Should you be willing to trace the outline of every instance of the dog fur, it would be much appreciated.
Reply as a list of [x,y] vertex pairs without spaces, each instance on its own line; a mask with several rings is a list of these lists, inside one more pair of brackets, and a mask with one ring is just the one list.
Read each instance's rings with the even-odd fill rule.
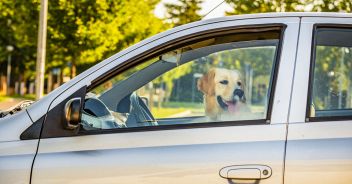
[[239,71],[237,70],[232,70],[221,68],[212,68],[200,78],[198,79],[197,84],[198,89],[204,94],[205,114],[212,120],[230,120],[243,119],[245,114],[248,114],[249,110],[246,104],[244,83]]

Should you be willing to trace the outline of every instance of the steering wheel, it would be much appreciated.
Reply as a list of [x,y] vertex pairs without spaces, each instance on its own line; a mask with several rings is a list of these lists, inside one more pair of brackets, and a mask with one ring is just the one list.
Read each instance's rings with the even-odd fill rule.
[[130,97],[130,112],[128,118],[126,122],[127,127],[132,127],[151,126],[157,126],[158,124],[157,122],[150,111],[146,105],[138,95],[134,92],[133,92]]
[[116,121],[114,117],[105,104],[100,100],[92,93],[88,93],[86,96],[82,114],[82,120],[81,125],[84,130],[108,129],[120,128],[124,127],[119,124]]

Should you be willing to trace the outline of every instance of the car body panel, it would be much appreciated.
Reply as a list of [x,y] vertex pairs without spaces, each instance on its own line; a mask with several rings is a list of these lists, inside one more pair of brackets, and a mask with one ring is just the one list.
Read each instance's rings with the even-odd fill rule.
[[329,121],[307,122],[306,117],[307,101],[309,77],[309,72],[311,60],[311,46],[313,35],[313,27],[315,24],[346,25],[352,25],[352,18],[332,18],[304,17],[302,20],[295,74],[289,118],[289,125],[287,143],[285,169],[285,184],[304,183],[313,183],[328,184],[328,183],[343,184],[352,183],[352,120],[338,121]]
[[26,111],[23,111],[11,116],[6,117],[0,121],[0,183],[28,183],[30,178],[31,167],[36,151],[38,143],[38,139],[32,140],[25,140],[27,141],[20,140],[20,134],[28,127],[32,124],[32,122],[29,117]]
[[313,183],[328,184],[332,183],[337,184],[346,184],[351,183],[352,179],[352,125],[351,121],[340,121],[332,122],[327,122],[301,123],[290,124],[288,138],[286,154],[285,175],[285,184],[304,183]]
[[0,145],[0,183],[8,183],[25,184],[29,183],[30,179],[31,172],[31,168],[38,144],[38,139],[34,140],[17,141],[1,142]]
[[26,110],[24,110],[20,112],[13,115],[5,117],[0,120],[0,143],[3,142],[16,141],[20,141],[20,137],[21,133],[27,129],[33,123],[28,114]]
[[226,166],[234,165],[258,164],[271,166],[274,175],[260,183],[282,183],[282,176],[283,162],[286,125],[282,124],[272,125],[236,126],[226,127],[173,130],[127,133],[95,135],[65,138],[55,138],[42,140],[38,156],[34,165],[34,170],[31,183],[64,183],[68,182],[75,183],[193,183],[227,183],[227,180],[219,176],[220,169]]

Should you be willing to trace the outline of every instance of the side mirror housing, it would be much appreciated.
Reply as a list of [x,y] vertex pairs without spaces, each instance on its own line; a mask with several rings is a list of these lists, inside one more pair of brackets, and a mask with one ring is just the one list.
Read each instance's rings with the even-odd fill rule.
[[77,129],[81,121],[81,111],[82,101],[80,97],[76,98],[73,98],[66,102],[64,110],[65,112],[65,118],[66,120],[64,124],[64,128],[72,130]]

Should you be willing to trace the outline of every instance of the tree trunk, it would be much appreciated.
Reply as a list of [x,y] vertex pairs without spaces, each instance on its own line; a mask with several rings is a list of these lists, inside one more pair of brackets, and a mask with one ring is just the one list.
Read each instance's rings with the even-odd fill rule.
[[7,90],[7,84],[6,80],[7,82],[6,76],[2,75],[1,74],[0,81],[1,85],[0,83],[1,89],[1,94],[6,94]]
[[52,87],[53,81],[52,83],[53,79],[52,81],[53,77],[52,79],[52,73],[51,70],[48,74],[47,85],[47,93],[50,93],[51,92],[53,88]]
[[74,78],[76,75],[76,66],[75,62],[72,62],[71,71],[71,78]]
[[58,82],[59,86],[63,83],[63,72],[64,68],[61,68],[59,74],[59,78],[57,84]]

